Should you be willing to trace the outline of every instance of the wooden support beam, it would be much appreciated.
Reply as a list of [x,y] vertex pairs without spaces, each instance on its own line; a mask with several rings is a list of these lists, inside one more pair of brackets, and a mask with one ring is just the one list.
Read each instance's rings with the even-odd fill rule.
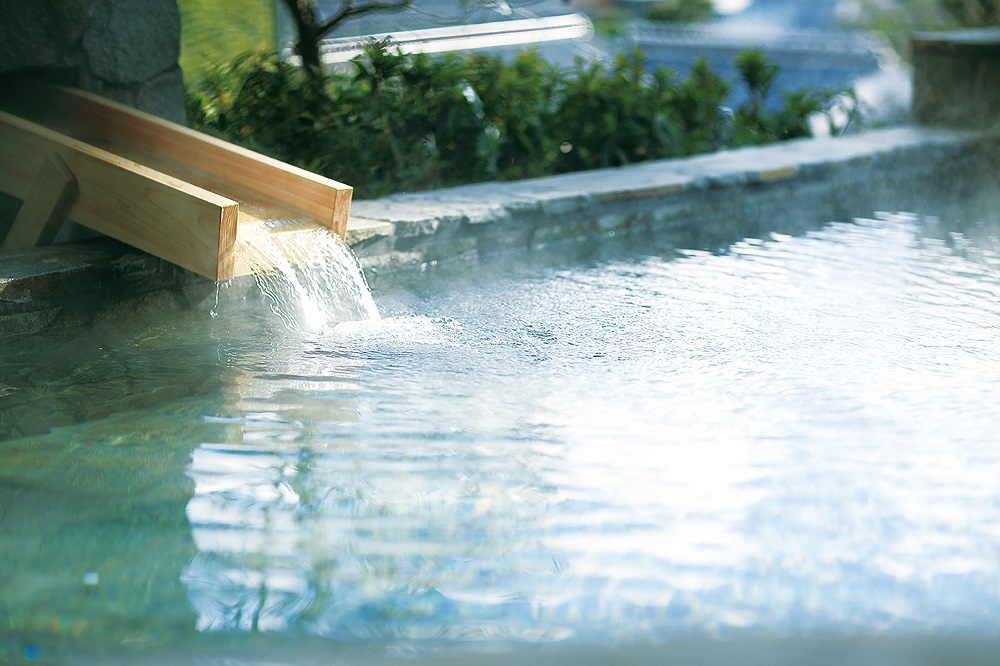
[[[82,91],[21,79],[0,92],[0,191],[26,201],[8,245],[49,241],[60,215],[219,282],[247,273],[248,267],[235,259],[237,226],[271,220],[293,220],[306,226],[319,225],[345,237],[352,195],[351,187]],[[76,197],[69,186],[47,185],[59,163],[44,166],[48,159],[57,160],[77,181]]]
[[109,138],[113,144],[113,152],[127,156],[151,167],[241,202],[248,196],[258,193],[292,210],[299,211],[342,237],[346,234],[353,189],[349,186],[165,120],[80,90],[24,80],[19,83],[17,98],[30,101],[30,118],[76,138],[99,145],[102,137]]
[[0,191],[26,201],[45,161],[52,155],[58,156],[76,177],[78,192],[65,216],[90,228],[214,280],[227,280],[233,276],[238,203],[233,200],[11,114],[0,112]]
[[77,193],[77,179],[60,156],[53,153],[45,159],[12,225],[0,246],[0,250],[10,250],[27,248],[50,244],[55,237],[64,221]]

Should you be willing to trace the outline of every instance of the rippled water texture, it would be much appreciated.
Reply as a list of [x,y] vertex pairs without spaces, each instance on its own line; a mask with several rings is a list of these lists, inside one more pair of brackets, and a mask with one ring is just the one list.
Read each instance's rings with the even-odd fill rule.
[[[993,228],[957,229],[931,219],[900,215],[829,225],[805,235],[744,240],[721,250],[675,248],[667,237],[607,245],[589,256],[508,258],[477,267],[459,264],[380,279],[373,285],[382,320],[342,324],[309,334],[291,333],[262,306],[167,321],[86,338],[87,350],[58,380],[35,381],[8,360],[0,424],[8,427],[0,485],[4,527],[0,601],[21,647],[52,641],[176,645],[252,632],[410,651],[515,643],[612,644],[753,636],[1000,635],[1000,243]],[[30,403],[62,418],[51,432],[15,438],[12,422],[32,415]],[[100,586],[81,584],[88,572],[100,573]]]

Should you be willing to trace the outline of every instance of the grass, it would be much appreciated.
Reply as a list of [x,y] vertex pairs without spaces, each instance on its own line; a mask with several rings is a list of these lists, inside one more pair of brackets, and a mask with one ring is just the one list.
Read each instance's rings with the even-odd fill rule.
[[213,67],[228,63],[243,53],[252,52],[273,51],[276,47],[276,4],[274,0],[178,0],[182,19],[182,39],[180,63],[188,86],[200,82]]

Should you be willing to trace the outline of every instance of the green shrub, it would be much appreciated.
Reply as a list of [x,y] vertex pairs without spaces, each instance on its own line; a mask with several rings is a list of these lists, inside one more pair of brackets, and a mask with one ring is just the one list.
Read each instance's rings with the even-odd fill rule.
[[482,55],[470,55],[464,60],[467,80],[481,104],[482,112],[488,123],[487,131],[495,148],[490,166],[493,177],[512,179],[540,176],[549,172],[558,150],[559,141],[552,133],[556,100],[561,83],[559,71],[532,50],[519,51],[509,65],[497,57]]
[[671,104],[673,78],[663,70],[658,70],[652,78],[645,76],[644,55],[636,49],[630,54],[621,54],[616,57],[610,70],[600,63],[586,64],[579,60],[573,73],[563,82],[554,116],[553,132],[560,147],[554,165],[556,171],[572,171],[620,165],[647,159],[652,155],[667,156],[679,153],[678,129]]
[[670,22],[695,22],[704,20],[710,17],[715,9],[711,0],[654,0],[648,10],[648,18],[653,21]]
[[248,55],[210,72],[199,86],[188,90],[189,119],[194,127],[355,186],[359,198],[488,180],[510,180],[691,154],[806,135],[809,115],[822,110],[833,96],[805,92],[786,96],[781,110],[764,111],[777,70],[758,51],[739,55],[737,63],[749,100],[732,114],[722,107],[731,87],[700,59],[685,79],[661,67],[649,74],[643,54],[638,50],[618,55],[610,65],[578,61],[569,71],[559,71],[531,50],[521,51],[510,63],[489,55],[454,56],[399,55],[384,42],[372,44],[349,71],[316,78],[270,55]]
[[722,106],[730,91],[730,85],[712,70],[705,59],[701,58],[693,64],[688,78],[678,84],[675,105],[678,113],[682,144],[680,155],[687,155],[718,150],[727,144],[729,139],[730,122]]

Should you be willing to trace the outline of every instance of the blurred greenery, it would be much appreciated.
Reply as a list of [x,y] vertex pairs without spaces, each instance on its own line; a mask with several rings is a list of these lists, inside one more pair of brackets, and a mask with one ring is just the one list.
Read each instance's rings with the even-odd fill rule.
[[[786,96],[777,111],[767,103],[778,69],[757,50],[741,54],[737,62],[742,80],[730,84],[712,71],[704,60],[696,61],[686,79],[662,67],[649,72],[643,54],[638,49],[618,54],[610,64],[579,61],[569,70],[559,70],[531,50],[522,51],[511,61],[479,53],[433,57],[423,54],[401,55],[385,42],[373,44],[345,70],[315,78],[269,54],[245,55],[210,70],[199,84],[187,87],[188,118],[194,127],[349,184],[361,198],[489,180],[509,180],[694,154],[809,135],[809,118],[828,109],[839,96],[832,93],[804,92]],[[748,101],[732,111],[723,107],[733,85],[744,86]]]
[[948,15],[962,26],[971,27],[979,27],[1000,25],[1000,0],[939,0],[940,5]]
[[705,20],[712,16],[714,10],[714,6],[711,0],[655,0],[651,4],[648,11],[648,18],[655,21],[674,22],[695,22]]
[[231,61],[243,53],[266,51],[276,49],[276,3],[272,0],[227,0],[223,3],[216,0],[178,0],[182,21],[182,39],[180,63],[188,84],[198,84],[214,66]]
[[628,22],[638,15],[653,21],[664,22],[693,23],[710,19],[714,12],[713,0],[652,0],[642,4],[634,2],[627,7],[620,3],[600,3],[588,8],[587,12],[597,32],[610,37],[616,37],[621,35]]
[[1000,0],[858,0],[857,19],[851,22],[859,27],[883,33],[903,59],[907,61],[911,59],[910,36],[913,32],[956,29],[966,27],[980,27],[1000,24]]

